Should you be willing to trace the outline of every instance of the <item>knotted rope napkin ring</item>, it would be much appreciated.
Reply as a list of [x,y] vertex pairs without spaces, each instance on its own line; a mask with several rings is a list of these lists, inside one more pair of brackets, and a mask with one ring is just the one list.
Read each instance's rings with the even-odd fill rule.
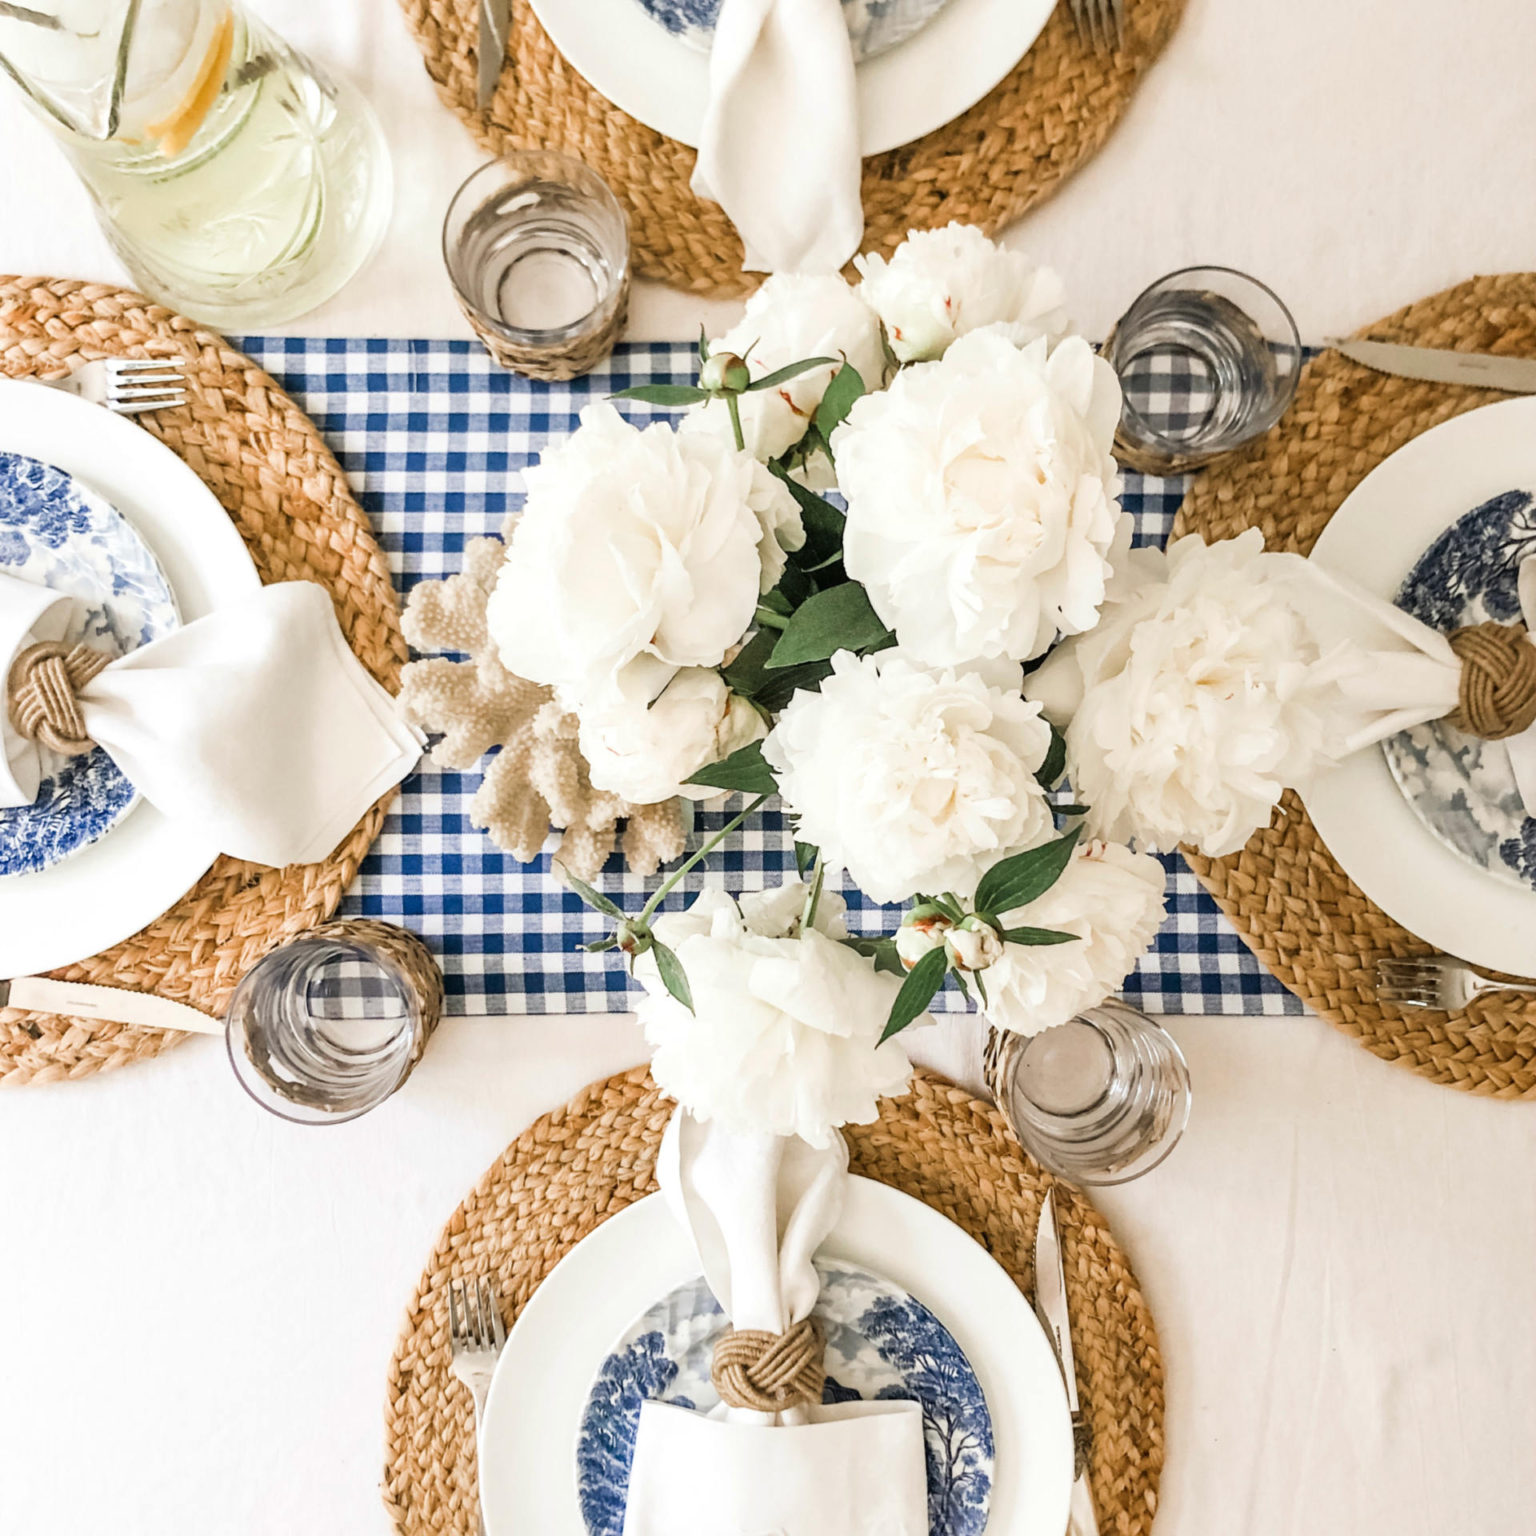
[[781,1334],[760,1330],[730,1330],[715,1344],[710,1377],[722,1401],[731,1407],[773,1413],[820,1402],[826,1377],[824,1362],[825,1338],[820,1324],[807,1316]]
[[20,735],[64,756],[75,756],[90,752],[96,745],[87,732],[76,694],[113,661],[113,656],[80,643],[68,648],[60,642],[43,642],[25,648],[17,655],[6,680],[10,720]]
[[1536,650],[1524,626],[1487,622],[1455,630],[1448,638],[1453,649],[1462,662],[1458,708],[1446,719],[1456,728],[1488,740],[1500,740],[1524,732],[1536,719]]

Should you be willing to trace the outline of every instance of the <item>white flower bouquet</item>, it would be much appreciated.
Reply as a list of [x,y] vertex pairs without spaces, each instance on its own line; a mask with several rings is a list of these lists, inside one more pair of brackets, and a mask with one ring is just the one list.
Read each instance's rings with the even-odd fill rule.
[[[1188,842],[1215,854],[1237,848],[1327,748],[1332,666],[1254,539],[1133,553],[1112,446],[1121,400],[1115,374],[1063,320],[1060,281],[970,229],[952,225],[860,263],[862,281],[776,275],[765,282],[727,336],[700,340],[697,384],[636,387],[626,397],[685,412],[677,424],[631,425],[610,402],[587,407],[578,430],[527,473],[527,495],[488,604],[487,629],[509,671],[553,690],[557,706],[575,716],[592,786],[634,805],[742,794],[748,803],[630,915],[569,871],[570,885],[615,927],[594,947],[624,954],[647,993],[641,1007],[658,1081],[699,1118],[822,1144],[835,1126],[873,1119],[879,1095],[901,1090],[909,1070],[898,1036],[951,979],[1001,1027],[1030,1033],[1062,1022],[1113,992],[1162,923],[1163,870],[1149,852]],[[663,896],[774,794],[794,820],[802,881],[739,901],[708,891],[687,912],[658,915]],[[847,877],[875,902],[908,904],[894,933],[850,938],[830,877]]]

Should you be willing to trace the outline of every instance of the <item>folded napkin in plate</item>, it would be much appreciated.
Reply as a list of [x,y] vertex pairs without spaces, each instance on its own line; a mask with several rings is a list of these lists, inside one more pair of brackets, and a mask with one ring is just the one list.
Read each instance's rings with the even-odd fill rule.
[[1517,591],[1527,627],[1484,624],[1443,635],[1413,616],[1311,560],[1288,555],[1291,589],[1326,661],[1331,664],[1339,698],[1335,727],[1345,756],[1416,725],[1445,717],[1457,728],[1504,745],[1526,810],[1536,815],[1536,647],[1529,628],[1536,617],[1536,555],[1521,562]]
[[840,1137],[818,1150],[799,1139],[734,1133],[678,1110],[668,1127],[658,1161],[658,1182],[670,1205],[695,1242],[703,1274],[734,1328],[716,1349],[713,1376],[723,1404],[708,1416],[652,1401],[642,1408],[630,1478],[624,1536],[927,1536],[925,1441],[917,1403],[889,1401],[821,1405],[820,1336],[815,1332],[815,1359],[804,1348],[820,1284],[812,1257],[838,1219],[847,1175],[847,1147]]
[[723,0],[716,23],[710,62],[710,93],[692,185],[695,194],[719,203],[736,226],[745,246],[744,270],[835,273],[857,252],[863,230],[857,98],[852,48],[840,0]]
[[0,713],[0,808],[29,804],[39,791],[39,743],[66,755],[101,745],[140,793],[167,817],[195,819],[222,853],[273,866],[316,861],[328,855],[373,802],[403,779],[420,756],[421,738],[397,718],[392,699],[350,651],[325,588],[304,581],[274,584],[115,660],[84,646],[62,646],[74,600],[0,572],[0,648],[8,707]]

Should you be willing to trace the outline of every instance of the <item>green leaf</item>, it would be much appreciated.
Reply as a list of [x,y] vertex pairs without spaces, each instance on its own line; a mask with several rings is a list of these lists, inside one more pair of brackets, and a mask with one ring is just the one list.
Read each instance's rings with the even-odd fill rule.
[[[963,972],[957,969],[952,973],[962,995],[969,1005],[973,1002],[970,991]],[[979,972],[976,976],[979,985],[980,979]]]
[[987,871],[978,885],[974,905],[979,912],[1003,913],[1023,906],[1039,897],[1055,883],[1071,858],[1080,834],[1078,828],[1063,837],[1003,860]]
[[582,949],[588,953],[600,953],[615,948],[618,942],[615,937],[610,937],[596,942],[583,945]]
[[778,586],[759,598],[759,611],[765,608],[772,613],[784,618],[789,617],[793,610],[794,605],[782,590]]
[[812,596],[816,589],[815,585],[804,571],[796,565],[787,564],[779,583],[773,590],[781,596],[789,605],[787,611],[792,611]]
[[700,769],[687,782],[720,789],[745,792],[752,795],[771,794],[777,792],[777,784],[771,769],[764,758],[760,742],[755,742],[736,751],[725,759]]
[[767,660],[778,640],[778,632],[764,628],[757,631],[731,662],[721,668],[721,674],[731,691],[749,697],[754,697],[769,675],[766,669]]
[[805,544],[791,555],[792,562],[804,569],[819,567],[841,555],[846,516],[835,506],[796,481],[779,465],[770,462],[768,467],[787,488],[798,504],[806,537]]
[[684,406],[708,399],[708,392],[694,386],[662,384],[632,387],[615,393],[610,399],[629,399],[644,403],[668,407]]
[[1053,930],[1031,927],[1021,927],[1000,930],[1000,936],[1005,943],[1013,943],[1025,946],[1055,945],[1076,940],[1076,935]]
[[701,322],[698,345],[698,354],[701,365],[709,360],[710,350],[705,326]]
[[661,978],[669,994],[678,1001],[692,1013],[694,1008],[691,990],[686,974],[676,953],[660,941],[655,939],[651,949]]
[[794,849],[797,871],[800,878],[804,879],[807,871],[813,867],[818,856],[818,850],[816,846],[796,840],[794,844]]
[[1088,814],[1090,807],[1079,804],[1052,804],[1050,808],[1054,814],[1062,816],[1079,816]]
[[880,1043],[884,1042],[900,1032],[922,1013],[943,985],[948,966],[947,957],[942,947],[931,950],[921,958],[907,975],[893,1003]]
[[620,907],[589,884],[578,877],[564,865],[557,862],[555,868],[560,878],[589,906],[602,913],[622,920],[625,915]]
[[834,431],[844,420],[853,406],[867,391],[861,375],[850,363],[845,362],[832,379],[815,413],[814,422],[822,437],[829,442]]
[[838,358],[816,357],[782,367],[754,381],[747,386],[747,392],[756,392],[775,387],[815,368],[837,364]]
[[894,939],[890,937],[871,938],[856,936],[839,941],[862,956],[873,960],[875,970],[905,978],[907,972],[899,957]]
[[978,971],[973,974],[981,1000],[982,1008],[989,1007],[989,1000],[984,979],[984,972]]
[[823,660],[844,649],[856,651],[892,643],[894,637],[875,613],[862,586],[852,581],[816,594],[797,609],[767,662],[770,669]]
[[1066,758],[1066,743],[1063,735],[1054,725],[1050,723],[1051,740],[1046,756],[1036,774],[1037,781],[1048,790],[1053,789],[1061,778],[1065,768]]
[[791,667],[774,669],[767,672],[765,682],[753,697],[755,702],[771,713],[783,709],[797,691],[817,691],[821,682],[831,674],[832,666],[829,659]]

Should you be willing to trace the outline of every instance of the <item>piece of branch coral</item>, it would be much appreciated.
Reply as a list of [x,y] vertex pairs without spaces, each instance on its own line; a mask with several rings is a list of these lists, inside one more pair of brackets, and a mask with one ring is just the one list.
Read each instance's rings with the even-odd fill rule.
[[466,661],[439,656],[413,661],[404,668],[399,703],[404,718],[441,738],[429,754],[434,764],[458,771],[468,770],[486,753],[495,750],[470,806],[470,822],[522,863],[538,857],[552,825],[564,832],[554,856],[583,879],[594,880],[614,847],[619,821],[627,822],[621,845],[629,870],[647,878],[684,851],[685,833],[676,800],[637,807],[592,786],[577,740],[577,718],[558,707],[550,689],[515,676],[504,667],[486,629],[485,610],[505,550],[502,540],[483,537],[467,544],[462,572],[445,580],[420,583],[411,591],[402,620],[406,638],[415,650],[459,652]]

